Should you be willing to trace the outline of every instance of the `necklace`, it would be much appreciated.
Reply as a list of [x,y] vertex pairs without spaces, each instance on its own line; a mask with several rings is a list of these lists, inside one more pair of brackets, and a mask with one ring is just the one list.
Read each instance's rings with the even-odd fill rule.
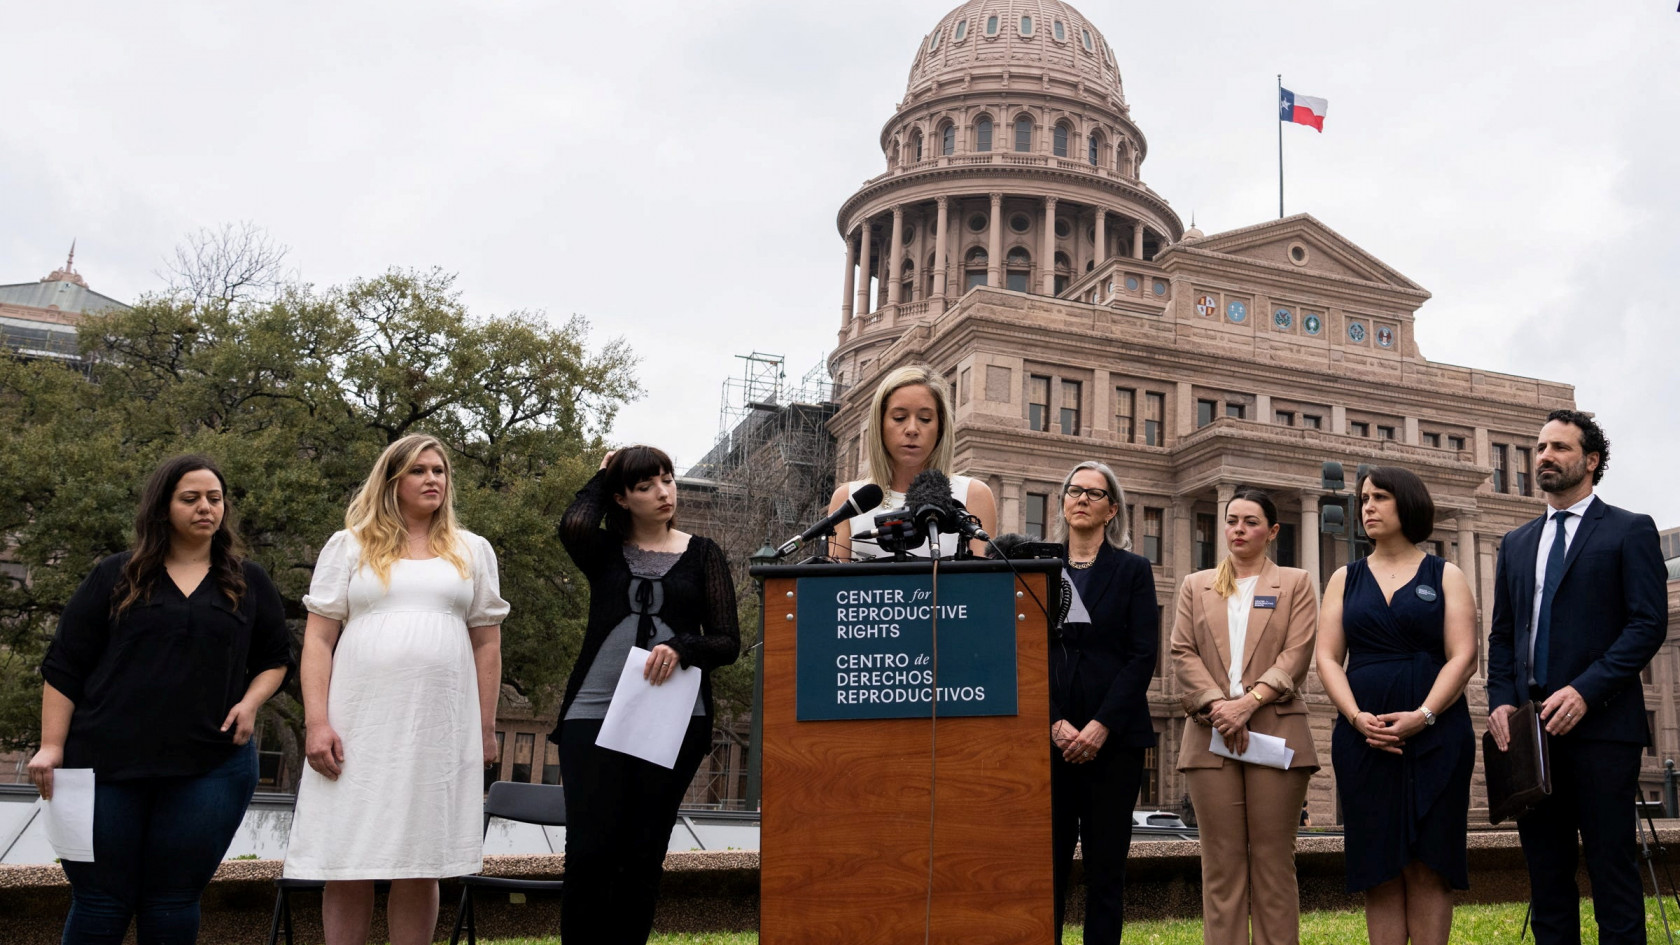
[[1095,558],[1085,561],[1078,561],[1070,559],[1067,562],[1070,567],[1081,570],[1090,568],[1094,564]]
[[[1386,569],[1387,577],[1391,580],[1397,579],[1403,567],[1407,565],[1421,560],[1421,555],[1417,558],[1408,558],[1392,564],[1386,563],[1381,564],[1382,568]],[[1368,559],[1371,563],[1374,570],[1377,566],[1375,557]]]

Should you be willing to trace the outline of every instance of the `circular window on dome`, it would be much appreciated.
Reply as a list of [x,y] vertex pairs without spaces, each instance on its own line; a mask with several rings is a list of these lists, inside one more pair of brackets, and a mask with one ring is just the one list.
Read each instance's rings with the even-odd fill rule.
[[1125,280],[1125,286],[1128,291],[1138,291],[1140,287],[1140,283],[1138,278],[1134,276],[1127,276]]
[[1367,333],[1366,327],[1362,322],[1356,321],[1350,321],[1348,328],[1348,336],[1350,340],[1357,344],[1362,344],[1365,340]]
[[977,232],[984,231],[988,225],[988,217],[984,214],[977,213],[970,216],[967,222],[968,228],[972,231]]
[[903,227],[902,242],[907,245],[912,242],[915,235],[915,226],[912,224],[907,224]]
[[1072,232],[1072,228],[1070,223],[1065,219],[1056,221],[1055,230],[1057,237],[1062,238],[1068,238]]
[[1081,29],[1082,43],[1088,53],[1094,51],[1094,47],[1091,34],[1088,29]]
[[954,42],[962,42],[966,36],[967,20],[957,22],[954,32],[953,38]]
[[1066,37],[1065,26],[1061,20],[1053,21],[1053,35],[1056,41],[1061,42],[1065,41]]
[[1153,293],[1157,296],[1165,296],[1167,287],[1165,282],[1157,280],[1153,284]]
[[1288,249],[1288,256],[1291,262],[1298,266],[1303,266],[1309,261],[1310,255],[1306,246],[1298,241],[1290,245]]
[[1020,27],[1020,34],[1024,37],[1031,37],[1033,34],[1033,21],[1031,16],[1021,16]]
[[989,37],[996,37],[999,27],[999,18],[995,15],[987,17],[985,33]]
[[1026,233],[1030,226],[1030,219],[1024,214],[1018,213],[1009,218],[1009,225],[1012,230],[1018,233]]

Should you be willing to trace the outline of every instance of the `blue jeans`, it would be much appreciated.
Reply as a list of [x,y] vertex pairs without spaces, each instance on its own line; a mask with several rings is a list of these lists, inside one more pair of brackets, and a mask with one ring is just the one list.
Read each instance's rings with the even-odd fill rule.
[[200,776],[147,778],[96,783],[93,839],[95,862],[61,862],[72,889],[72,903],[63,934],[63,945],[120,945],[131,922],[137,920],[138,945],[194,945],[200,925],[199,901],[239,826],[257,783],[258,770],[255,744],[249,741],[220,766]]

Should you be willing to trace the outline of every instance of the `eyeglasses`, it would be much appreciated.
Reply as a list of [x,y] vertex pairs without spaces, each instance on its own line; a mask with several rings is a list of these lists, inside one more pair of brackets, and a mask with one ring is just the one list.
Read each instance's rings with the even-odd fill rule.
[[1063,492],[1065,496],[1076,499],[1082,496],[1087,496],[1093,503],[1109,499],[1112,495],[1108,490],[1100,488],[1088,488],[1077,485],[1068,485]]

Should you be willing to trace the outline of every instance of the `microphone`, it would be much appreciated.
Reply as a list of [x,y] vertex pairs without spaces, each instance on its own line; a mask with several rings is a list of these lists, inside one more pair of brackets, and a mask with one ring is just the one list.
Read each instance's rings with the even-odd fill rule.
[[967,538],[989,543],[992,539],[981,527],[977,518],[968,512],[965,505],[959,500],[951,496],[948,500],[951,507],[957,531]]
[[954,530],[955,518],[952,507],[951,486],[948,478],[940,470],[925,470],[915,477],[906,494],[906,507],[912,518],[926,533],[926,541],[930,558],[940,555],[939,532]]
[[867,483],[855,491],[842,506],[797,536],[786,541],[777,549],[775,557],[779,559],[794,552],[812,540],[832,534],[837,525],[852,517],[871,511],[881,503],[884,494],[880,485]]

